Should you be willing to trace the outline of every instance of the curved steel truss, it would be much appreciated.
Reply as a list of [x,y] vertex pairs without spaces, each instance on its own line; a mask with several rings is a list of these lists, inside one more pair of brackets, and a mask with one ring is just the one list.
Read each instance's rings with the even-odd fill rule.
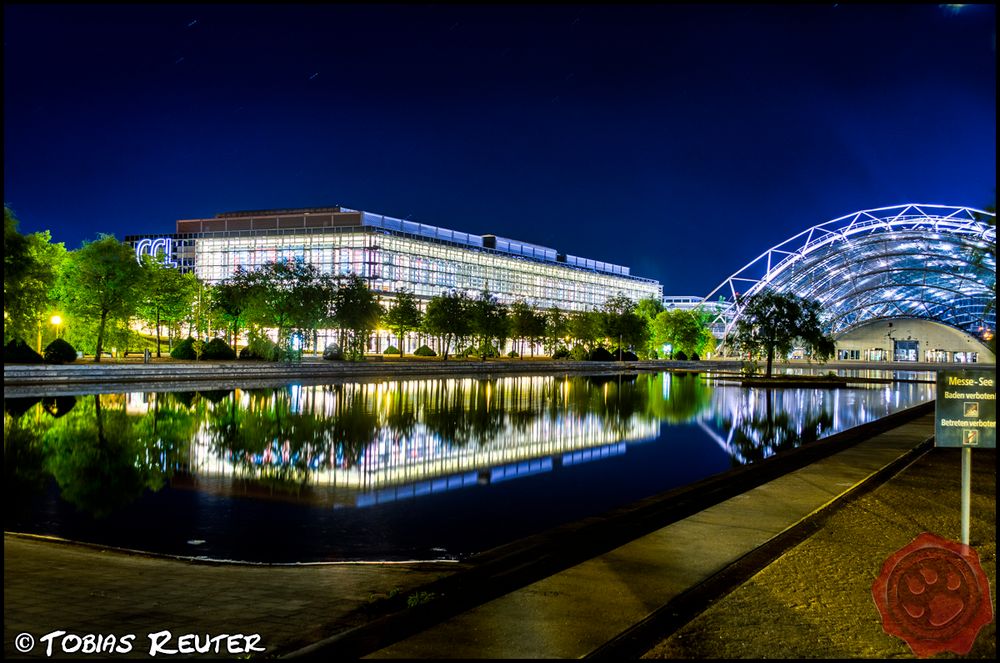
[[835,335],[877,319],[918,318],[938,321],[979,337],[984,330],[996,333],[995,295],[996,263],[995,214],[972,208],[935,205],[909,204],[861,211],[811,227],[768,250],[729,277],[705,298],[705,302],[717,302],[722,307],[712,326],[718,336],[725,338],[741,315],[740,302],[766,288],[821,301]]

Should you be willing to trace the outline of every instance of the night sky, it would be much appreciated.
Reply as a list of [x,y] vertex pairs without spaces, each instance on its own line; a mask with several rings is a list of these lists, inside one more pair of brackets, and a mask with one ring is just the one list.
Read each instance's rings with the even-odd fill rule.
[[173,232],[176,220],[239,210],[340,205],[475,233],[494,233],[633,268],[632,274],[660,280],[666,294],[702,295],[768,248],[817,223],[864,209],[913,202],[982,207],[996,202],[996,7],[992,5],[579,5],[22,5],[4,4],[4,200],[18,215],[22,233],[48,229],[71,250],[103,231],[115,234]]

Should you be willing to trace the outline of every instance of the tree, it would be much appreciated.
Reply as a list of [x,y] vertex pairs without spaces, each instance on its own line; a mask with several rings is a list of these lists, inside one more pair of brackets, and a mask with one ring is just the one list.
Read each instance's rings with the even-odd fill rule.
[[479,354],[483,361],[492,353],[494,339],[497,343],[499,353],[502,349],[510,332],[509,316],[507,307],[485,289],[476,300],[472,300],[469,310],[471,317],[471,331],[478,339]]
[[550,356],[554,354],[562,341],[566,336],[568,332],[567,319],[566,315],[557,307],[553,305],[545,315],[544,320],[544,329],[543,333],[545,350]]
[[231,277],[215,285],[212,291],[211,306],[228,326],[228,330],[231,335],[231,344],[233,348],[237,348],[240,331],[247,326],[253,303],[254,297],[258,295],[256,288],[259,280],[253,272],[248,272],[239,265]]
[[531,349],[531,356],[534,357],[535,347],[544,342],[546,333],[547,315],[543,312],[532,309],[527,317],[526,321],[526,333]]
[[[257,270],[234,275],[235,288],[238,299],[230,310],[229,321],[241,305],[249,322],[258,326],[276,329],[278,345],[283,348],[288,346],[292,330],[306,332],[313,330],[322,322],[330,318],[331,305],[335,306],[335,292],[331,278],[321,274],[315,265],[301,261],[278,261],[265,263]],[[344,315],[352,315],[351,310],[353,303],[347,302]],[[356,295],[357,291],[350,291],[340,296],[349,298]],[[220,303],[220,297],[213,297],[213,304]],[[358,323],[355,319],[346,328]],[[363,280],[360,284],[367,291]]]
[[659,313],[664,312],[664,305],[660,298],[651,296],[640,299],[636,306],[635,312],[644,322],[647,328],[647,340],[639,349],[640,358],[647,358],[652,355],[657,345],[653,340],[654,335],[652,328],[653,322]]
[[128,319],[134,314],[142,298],[144,287],[144,271],[136,260],[133,250],[129,246],[122,244],[112,235],[103,234],[95,241],[85,242],[81,248],[69,254],[57,286],[60,293],[60,298],[77,322],[88,321],[96,325],[95,362],[100,362],[109,323],[127,324]]
[[18,222],[12,210],[5,204],[4,253],[4,343],[14,340],[26,340],[40,329],[41,322],[52,307],[51,294],[66,253],[63,244],[52,244],[48,231],[21,236],[17,229]]
[[414,295],[407,290],[403,289],[397,293],[394,304],[386,313],[383,320],[384,324],[395,333],[400,347],[401,357],[405,352],[404,338],[408,332],[419,328],[423,319],[423,315],[420,310]]
[[736,350],[754,355],[767,355],[766,377],[771,377],[775,354],[787,355],[796,342],[801,342],[811,356],[821,360],[831,357],[835,350],[834,340],[824,332],[819,301],[803,299],[795,294],[766,290],[751,297],[743,306],[735,327],[728,341]]
[[378,327],[383,310],[376,297],[363,279],[356,274],[350,274],[345,282],[340,285],[333,297],[333,307],[335,319],[341,330],[341,336],[347,340],[343,344],[346,357],[351,360],[362,360],[372,331]]
[[471,331],[470,301],[464,294],[453,291],[432,298],[428,303],[423,322],[423,326],[426,333],[439,337],[442,357],[446,361],[453,342],[460,342],[470,335]]
[[672,346],[672,352],[684,352],[688,357],[696,353],[702,356],[715,349],[715,339],[711,332],[709,325],[710,316],[701,309],[686,310],[680,309],[663,310],[655,317],[650,326],[651,334],[651,344],[654,348],[666,345]]
[[593,349],[597,344],[598,340],[601,336],[600,327],[600,320],[596,311],[578,311],[570,314],[566,322],[566,327],[568,335],[589,351]]
[[612,342],[618,342],[618,357],[621,358],[622,350],[625,345],[636,347],[642,346],[646,340],[647,330],[645,321],[636,313],[636,305],[631,299],[624,295],[617,295],[608,298],[599,313],[600,332]]
[[156,331],[156,357],[160,357],[161,324],[165,323],[170,327],[177,324],[190,315],[198,290],[198,278],[192,273],[183,273],[178,269],[164,264],[159,256],[155,257],[144,255],[142,265],[145,272],[145,282],[144,295],[138,306],[139,315],[147,322],[154,326]]
[[535,310],[522,299],[517,299],[511,305],[509,311],[509,326],[511,337],[519,341],[518,354],[523,358],[523,343],[526,339],[531,346],[533,357],[535,344],[545,337],[546,329],[546,315]]

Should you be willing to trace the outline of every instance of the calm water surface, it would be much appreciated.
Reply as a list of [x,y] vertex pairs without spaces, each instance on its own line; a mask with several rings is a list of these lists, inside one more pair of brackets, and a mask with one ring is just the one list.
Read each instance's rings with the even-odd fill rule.
[[933,373],[901,375],[909,381],[834,389],[797,388],[747,389],[707,374],[645,373],[597,376],[524,376],[489,379],[437,379],[223,391],[130,393],[5,400],[5,530],[41,534],[167,554],[263,562],[300,562],[461,558],[559,524],[583,518],[768,457],[934,398]]

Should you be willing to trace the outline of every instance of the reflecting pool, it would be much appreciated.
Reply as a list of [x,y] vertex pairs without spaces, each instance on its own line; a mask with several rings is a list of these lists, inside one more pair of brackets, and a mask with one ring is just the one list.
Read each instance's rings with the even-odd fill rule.
[[449,378],[220,391],[140,392],[5,400],[5,530],[34,533],[172,555],[278,563],[365,560],[458,559],[565,522],[577,520],[768,457],[934,398],[933,378],[835,388],[748,388],[698,373],[641,373],[593,376],[514,376],[489,379]]

